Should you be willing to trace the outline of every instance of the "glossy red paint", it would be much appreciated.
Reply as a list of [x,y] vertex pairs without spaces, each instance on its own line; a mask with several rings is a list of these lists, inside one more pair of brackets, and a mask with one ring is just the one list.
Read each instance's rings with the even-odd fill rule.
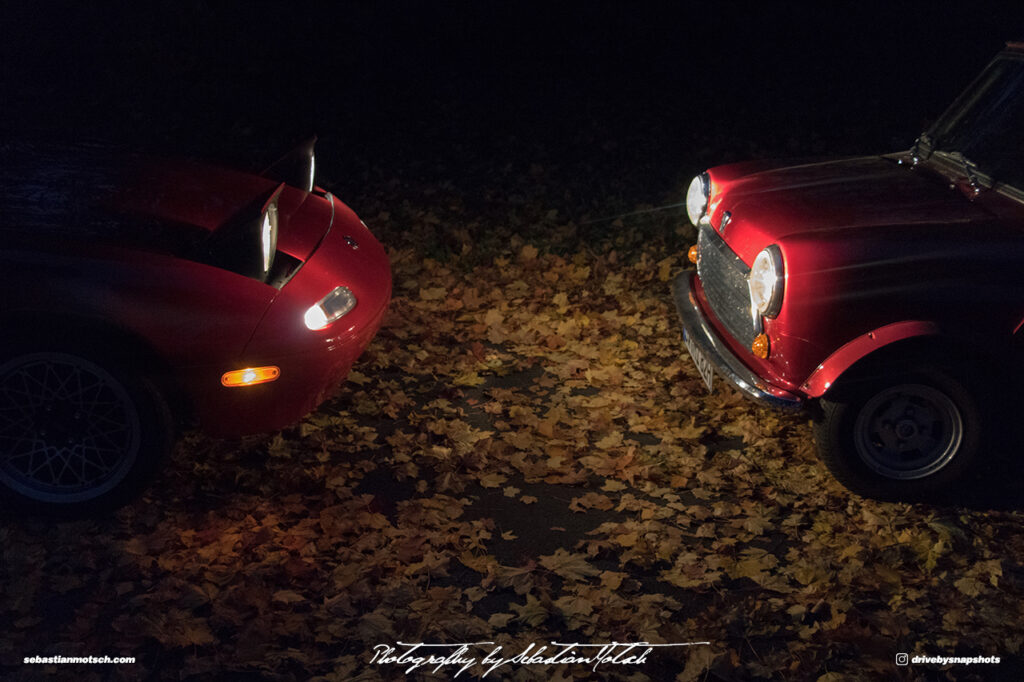
[[[918,499],[950,491],[970,476],[985,455],[985,439],[994,432],[996,393],[1016,390],[1024,364],[1024,169],[1020,157],[1020,120],[1024,112],[1024,46],[1011,43],[906,153],[843,159],[740,163],[711,168],[689,184],[686,209],[698,232],[697,272],[683,272],[671,285],[686,346],[706,384],[713,390],[716,374],[750,397],[779,408],[798,408],[813,401],[814,437],[822,460],[839,481],[858,494],[885,499]],[[750,349],[766,336],[770,342],[767,357]]]
[[[185,161],[154,161],[103,146],[18,140],[0,146],[0,185],[6,201],[0,236],[0,395],[0,504],[67,514],[107,509],[129,500],[154,475],[173,444],[177,425],[196,423],[212,435],[231,436],[276,430],[300,420],[336,389],[381,325],[392,291],[387,253],[357,216],[335,197],[313,185],[313,139],[295,149],[265,171],[266,177]],[[273,367],[272,380],[247,386],[225,385],[225,373],[252,367]],[[306,326],[306,313],[335,292],[345,304],[319,312],[319,319],[333,321],[314,331]]]
[[[334,196],[323,199],[333,204],[334,214],[331,228],[309,259],[272,301],[236,362],[237,366],[274,365],[281,367],[281,377],[273,383],[242,390],[195,390],[208,430],[217,433],[240,433],[252,428],[252,414],[261,414],[261,429],[280,428],[301,418],[331,394],[379,328],[391,296],[391,278],[386,251],[353,212]],[[359,301],[352,311],[325,329],[310,332],[302,320],[306,309],[338,286],[347,286]],[[215,377],[201,372],[192,379],[207,387]],[[224,369],[211,368],[215,373]]]
[[[307,192],[268,178],[188,161],[157,161],[128,156],[117,160],[114,184],[93,196],[100,217],[119,223],[118,234],[84,231],[62,225],[32,236],[18,235],[6,242],[0,261],[13,275],[4,285],[0,318],[27,336],[41,339],[72,338],[85,328],[125,344],[124,355],[144,353],[148,359],[143,369],[170,393],[183,397],[183,410],[214,435],[237,435],[275,430],[297,421],[323,401],[342,380],[380,326],[391,295],[390,268],[385,250],[347,205],[323,190]],[[278,260],[290,258],[294,272],[280,288],[208,262],[194,246],[241,216],[255,216],[278,188]],[[337,286],[349,286],[358,302],[352,311],[325,329],[310,332],[302,321],[305,311]],[[276,381],[251,387],[225,388],[219,380],[225,371],[260,365],[278,365],[282,373]]]
[[858,361],[875,351],[895,342],[918,337],[937,335],[939,331],[935,323],[923,321],[908,321],[894,323],[860,336],[841,347],[822,362],[800,388],[807,397],[814,398],[821,397],[838,379],[841,375]]
[[[959,169],[938,163],[911,165],[909,154],[820,161],[741,163],[710,169],[709,229],[717,229],[726,210],[731,216],[720,236],[749,268],[758,252],[774,243],[782,251],[785,275],[783,304],[777,318],[762,320],[771,343],[771,355],[763,361],[734,339],[713,313],[698,279],[695,286],[698,303],[722,341],[754,372],[774,386],[810,398],[822,396],[824,384],[832,385],[847,367],[888,343],[857,342],[882,329],[911,329],[916,321],[969,347],[998,356],[1007,352],[1024,306],[1024,293],[1015,285],[1022,251],[1021,236],[1024,214],[1020,200],[1000,192],[985,192],[975,197],[963,190]],[[978,282],[992,281],[992,287],[967,295],[962,282],[973,277]]]

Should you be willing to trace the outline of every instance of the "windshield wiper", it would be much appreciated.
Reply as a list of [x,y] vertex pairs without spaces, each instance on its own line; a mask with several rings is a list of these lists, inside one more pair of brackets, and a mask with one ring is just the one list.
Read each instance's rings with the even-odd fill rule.
[[910,151],[913,165],[917,165],[922,160],[920,157],[920,148],[922,144],[927,145],[929,149],[929,157],[934,150],[934,142],[927,132],[922,132],[915,140],[913,145]]
[[981,185],[976,174],[977,164],[965,157],[963,153],[959,151],[951,151],[945,153],[952,159],[958,161],[961,165],[969,184],[976,196],[982,190]]

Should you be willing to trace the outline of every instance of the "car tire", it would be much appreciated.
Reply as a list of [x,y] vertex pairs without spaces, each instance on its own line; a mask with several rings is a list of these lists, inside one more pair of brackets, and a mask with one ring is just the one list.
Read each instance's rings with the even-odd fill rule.
[[977,403],[963,381],[948,372],[930,367],[901,372],[843,387],[821,400],[814,421],[814,433],[820,457],[837,480],[852,491],[866,497],[890,500],[926,499],[965,480],[974,470],[978,460],[983,427]]
[[170,409],[153,383],[101,351],[85,351],[62,349],[24,349],[0,355],[0,488],[4,489],[6,506],[17,509],[71,517],[111,510],[136,496],[161,465],[173,444],[174,432]]

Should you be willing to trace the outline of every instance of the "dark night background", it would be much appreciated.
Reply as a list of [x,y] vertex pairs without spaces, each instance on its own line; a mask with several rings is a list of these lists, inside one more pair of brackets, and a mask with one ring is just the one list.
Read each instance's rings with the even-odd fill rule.
[[635,3],[617,2],[523,3],[499,2],[254,3],[182,1],[141,6],[105,4],[102,9],[79,3],[4,3],[2,48],[4,129],[122,139],[134,145],[255,163],[292,139],[313,131],[320,136],[323,175],[351,195],[372,170],[466,183],[508,163],[538,162],[593,176],[594,192],[610,191],[617,179],[635,186],[634,202],[662,202],[699,167],[726,159],[752,156],[885,151],[905,147],[1006,41],[1024,36],[1024,11],[928,3]]
[[[318,134],[317,180],[358,212],[390,252],[395,285],[391,316],[337,398],[296,428],[241,440],[215,441],[188,433],[170,465],[142,499],[111,518],[66,524],[0,519],[0,655],[61,651],[138,655],[140,667],[88,670],[83,681],[121,679],[261,680],[342,679],[368,661],[367,642],[395,641],[416,624],[427,639],[452,623],[546,639],[612,623],[632,638],[643,628],[708,637],[718,648],[684,679],[802,679],[832,669],[891,680],[893,648],[1007,656],[1000,672],[1017,677],[1022,586],[1019,473],[1005,476],[976,507],[877,503],[852,496],[814,464],[808,420],[755,409],[737,397],[707,396],[682,348],[666,280],[683,260],[690,228],[682,209],[611,222],[614,216],[681,202],[692,175],[711,165],[745,158],[882,153],[906,148],[1006,43],[1024,39],[1024,5],[920,2],[318,2],[0,2],[0,138],[102,139],[127,148],[193,156],[259,169],[305,135]],[[611,359],[593,362],[611,406],[592,408],[588,359],[566,376],[560,325],[576,305],[590,317],[571,333]],[[519,471],[547,471],[550,434],[595,450],[605,488],[594,488],[596,466],[558,455],[546,479]],[[539,310],[549,322],[532,355],[512,351],[512,327]],[[481,426],[495,430],[488,449],[441,459],[433,451]],[[699,574],[665,573],[684,549],[701,555]],[[557,615],[566,600],[581,611],[572,628]],[[491,341],[490,306],[510,329]],[[677,660],[666,655],[651,679],[665,679]],[[511,447],[512,428],[536,440]],[[981,679],[978,665],[954,679]]]

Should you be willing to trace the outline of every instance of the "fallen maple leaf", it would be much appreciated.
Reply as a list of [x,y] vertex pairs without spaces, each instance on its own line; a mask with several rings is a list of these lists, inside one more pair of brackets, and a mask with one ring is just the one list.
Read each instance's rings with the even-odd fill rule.
[[495,472],[489,472],[491,473],[486,473],[479,476],[479,480],[481,485],[486,488],[497,488],[507,481],[507,477],[501,473]]
[[527,594],[527,599],[525,604],[521,604],[512,603],[508,606],[518,613],[517,619],[532,627],[536,627],[543,623],[547,618],[549,614],[549,610],[532,594]]
[[608,510],[614,508],[614,503],[608,496],[597,493],[591,492],[582,496],[573,498],[570,502],[569,509],[574,512],[582,512],[592,508],[602,510]]
[[589,563],[584,555],[578,554],[571,554],[560,547],[553,555],[540,556],[539,562],[541,565],[564,578],[572,580],[580,580],[600,574],[601,571]]
[[279,590],[273,594],[272,599],[273,601],[287,604],[305,601],[304,597],[296,592],[291,590]]
[[431,301],[443,299],[447,294],[447,290],[442,287],[436,287],[432,288],[420,288],[419,293],[421,300],[427,301]]

